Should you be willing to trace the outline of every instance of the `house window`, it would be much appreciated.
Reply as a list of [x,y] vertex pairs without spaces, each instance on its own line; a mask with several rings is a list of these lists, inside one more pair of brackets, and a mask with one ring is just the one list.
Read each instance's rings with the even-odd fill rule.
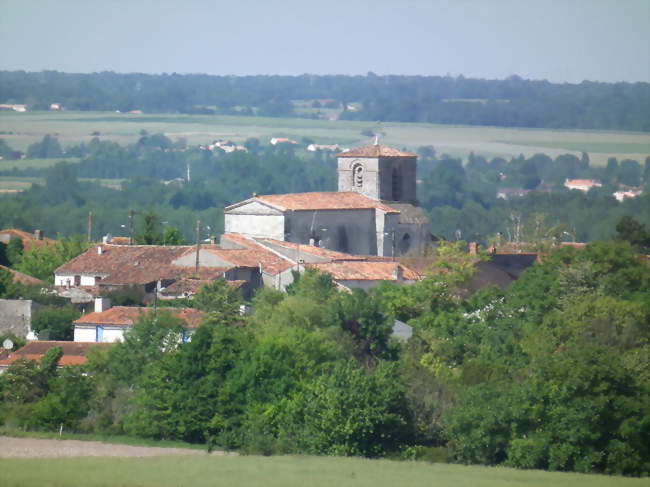
[[75,286],[79,286],[81,283],[81,276],[79,275],[75,275],[74,278],[74,284]]

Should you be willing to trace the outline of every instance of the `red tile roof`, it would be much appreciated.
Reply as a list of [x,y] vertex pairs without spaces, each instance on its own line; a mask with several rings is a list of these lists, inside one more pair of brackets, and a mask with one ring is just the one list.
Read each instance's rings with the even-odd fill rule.
[[[196,275],[194,266],[174,266],[172,262],[189,251],[194,250],[194,246],[156,246],[136,245],[130,246],[106,244],[101,244],[92,248],[56,269],[55,274],[91,274],[103,277],[99,284],[145,284],[162,279],[177,279]],[[221,276],[226,269],[222,268],[201,266],[199,270],[199,277],[207,279],[213,279]],[[98,248],[102,248],[102,253],[98,254]]]
[[299,255],[307,254],[332,260],[367,260],[367,256],[363,256],[348,254],[316,246],[272,239],[256,239],[263,244],[267,243],[295,251],[296,259],[299,251]]
[[278,208],[284,211],[289,210],[343,210],[366,209],[379,209],[387,213],[399,213],[399,211],[378,201],[355,192],[314,192],[310,193],[299,193],[255,196],[252,200],[258,200]]
[[421,275],[409,268],[397,262],[375,261],[337,261],[326,263],[305,264],[306,267],[310,267],[330,274],[334,280],[378,280],[397,281],[396,275],[399,269],[404,280],[419,280]]
[[[187,296],[196,294],[202,286],[215,282],[212,280],[199,279],[189,278],[181,278],[168,286],[160,293],[164,296],[180,296],[185,295]],[[226,281],[228,285],[237,288],[239,288],[247,282],[243,280],[235,280],[231,281]]]
[[291,268],[295,263],[271,251],[258,243],[251,237],[239,234],[230,233],[222,235],[222,239],[224,239],[241,246],[241,249],[225,249],[215,246],[206,246],[205,250],[214,254],[237,267],[262,267],[262,271],[268,274],[275,275]]
[[370,145],[354,149],[337,154],[337,158],[350,157],[417,157],[416,154],[392,148],[388,146],[380,144],[375,145]]
[[12,274],[13,280],[18,282],[24,285],[43,285],[47,284],[44,281],[22,273],[10,268],[0,265],[0,269],[7,271]]
[[[154,311],[154,308],[116,306],[102,312],[95,312],[87,314],[76,320],[73,324],[91,324],[117,326],[132,326],[136,324],[140,318]],[[157,310],[169,312],[172,316],[185,322],[188,328],[197,328],[201,323],[205,314],[203,311],[192,308],[164,308],[158,307]]]
[[5,229],[0,231],[0,242],[7,243],[9,242],[11,238],[18,238],[22,240],[24,251],[29,250],[33,246],[41,246],[52,245],[56,243],[56,240],[48,238],[37,239],[33,233],[29,233],[18,229]]
[[59,367],[70,365],[79,365],[85,363],[87,354],[89,350],[97,346],[104,347],[111,344],[73,342],[67,341],[33,341],[28,343],[23,347],[11,353],[0,361],[0,367],[7,367],[17,360],[22,358],[39,362],[47,351],[55,347],[62,347],[63,354],[58,363]]

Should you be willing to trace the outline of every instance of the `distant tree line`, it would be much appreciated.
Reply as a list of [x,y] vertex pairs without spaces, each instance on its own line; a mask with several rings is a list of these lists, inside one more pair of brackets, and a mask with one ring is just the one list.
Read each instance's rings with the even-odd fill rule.
[[[22,193],[3,195],[0,199],[0,227],[15,227],[27,230],[44,229],[49,236],[87,234],[88,212],[93,211],[92,235],[96,239],[105,234],[126,234],[129,209],[137,212],[136,221],[144,223],[145,214],[157,213],[159,228],[143,241],[159,242],[193,241],[196,220],[200,218],[213,236],[223,231],[223,207],[250,197],[253,193],[268,194],[336,190],[336,158],[329,152],[306,152],[301,145],[262,146],[257,138],[248,139],[244,144],[248,150],[228,153],[187,146],[183,140],[173,141],[161,134],[147,134],[144,130],[137,143],[124,145],[95,138],[89,142],[61,148],[56,137],[48,135],[28,148],[28,152],[48,151],[79,159],[78,163],[60,162],[49,168],[21,168],[18,160],[14,168],[0,172],[0,177],[42,177],[44,182]],[[650,157],[641,163],[631,159],[610,159],[605,167],[591,166],[588,155],[560,155],[554,159],[544,154],[507,159],[471,154],[466,162],[445,154],[438,154],[432,146],[418,147],[418,201],[429,212],[432,233],[450,239],[461,238],[485,243],[500,234],[508,241],[517,232],[521,238],[533,238],[531,232],[552,231],[557,239],[585,241],[610,238],[618,221],[625,215],[633,215],[643,224],[650,226],[650,205],[648,192],[620,203],[611,195],[621,187],[643,188],[650,179]],[[568,190],[563,186],[566,178],[591,178],[600,180],[603,186],[586,193]],[[513,189],[530,191],[524,196],[509,195],[507,199],[500,198],[498,193]],[[81,178],[102,180],[120,188],[102,186],[100,181],[88,181]],[[169,227],[176,227],[183,234],[172,236]],[[188,166],[192,180],[186,181]]]
[[[552,128],[606,129],[650,131],[650,88],[648,83],[607,83],[583,81],[579,84],[556,84],[545,81],[525,80],[515,75],[503,80],[489,80],[444,76],[379,76],[369,72],[367,76],[317,75],[287,76],[243,76],[119,74],[111,72],[76,74],[51,71],[36,72],[0,71],[0,103],[23,103],[34,109],[48,109],[51,103],[59,103],[69,110],[107,110],[211,114],[215,113],[282,117],[295,115],[291,100],[326,100],[325,105],[341,107],[341,118],[351,120],[388,121]],[[351,102],[360,103],[360,107],[347,108]]]

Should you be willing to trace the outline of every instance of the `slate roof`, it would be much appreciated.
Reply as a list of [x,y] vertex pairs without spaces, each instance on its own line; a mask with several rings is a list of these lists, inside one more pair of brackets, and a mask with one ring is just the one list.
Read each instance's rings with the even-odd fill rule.
[[31,341],[21,348],[8,354],[8,356],[0,360],[0,367],[7,367],[17,360],[22,358],[39,362],[47,351],[55,347],[62,347],[63,354],[58,363],[59,367],[70,365],[80,365],[86,362],[86,355],[90,349],[98,346],[103,347],[111,344],[90,343],[86,343],[66,341]]
[[[74,321],[74,325],[98,325],[121,326],[132,326],[136,324],[140,318],[154,311],[154,308],[115,306],[105,311],[89,313]],[[188,328],[195,328],[200,325],[205,314],[203,311],[192,308],[168,308],[158,307],[157,311],[167,311],[174,317],[179,319],[186,323]]]
[[312,192],[310,193],[298,193],[271,195],[260,195],[252,198],[250,201],[258,200],[284,211],[291,210],[297,211],[304,210],[344,210],[367,209],[379,209],[387,213],[399,213],[399,211],[381,202],[354,192]]
[[400,150],[381,144],[369,145],[343,152],[336,155],[337,158],[352,157],[417,157],[416,154]]

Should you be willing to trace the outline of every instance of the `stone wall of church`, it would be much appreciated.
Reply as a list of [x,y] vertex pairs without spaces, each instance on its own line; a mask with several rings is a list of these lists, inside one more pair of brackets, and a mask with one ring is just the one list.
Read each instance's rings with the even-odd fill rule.
[[284,240],[304,244],[310,244],[310,240],[314,239],[319,246],[329,249],[353,254],[370,255],[377,255],[377,231],[375,223],[375,209],[358,209],[356,210],[316,210],[287,212],[285,219],[286,223]]
[[284,230],[285,224],[283,215],[270,211],[266,214],[256,213],[255,214],[245,213],[231,213],[229,212],[225,214],[225,233],[239,233],[257,237],[270,238],[280,240],[284,240]]

